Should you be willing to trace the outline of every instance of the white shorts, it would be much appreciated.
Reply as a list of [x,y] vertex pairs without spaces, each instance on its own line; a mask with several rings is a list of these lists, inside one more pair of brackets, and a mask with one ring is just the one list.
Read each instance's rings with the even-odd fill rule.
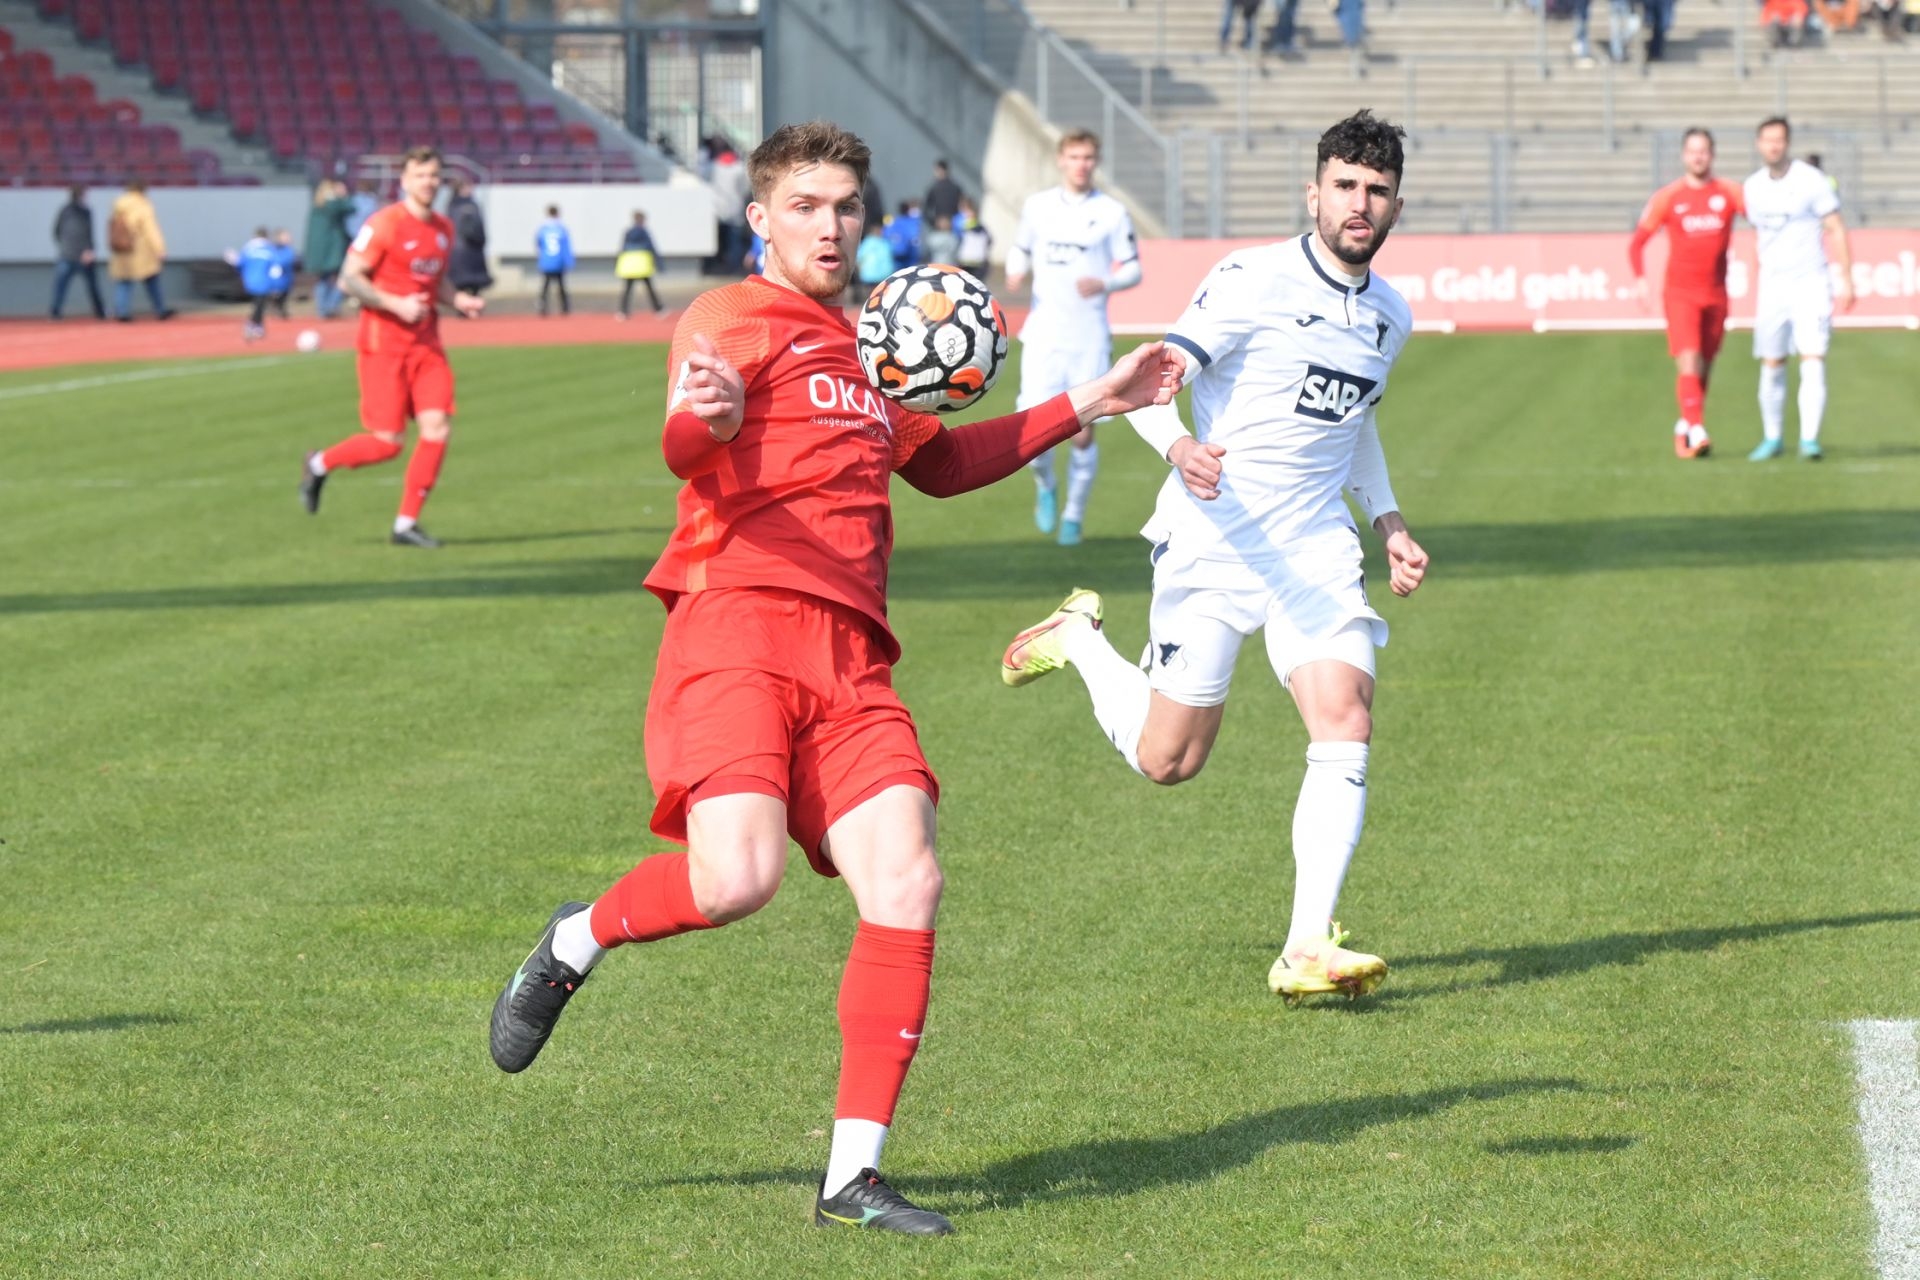
[[1031,408],[1105,374],[1112,364],[1110,343],[1079,349],[1067,350],[1022,342],[1020,386],[1016,404],[1018,411]]
[[1757,359],[1783,359],[1795,353],[1803,357],[1823,357],[1828,353],[1833,314],[1832,296],[1824,280],[1805,287],[1769,288],[1763,285],[1758,302],[1754,332],[1754,352]]
[[1334,658],[1374,675],[1374,649],[1387,643],[1388,625],[1369,605],[1363,580],[1361,548],[1357,532],[1349,527],[1295,542],[1283,558],[1265,564],[1184,558],[1170,540],[1155,547],[1149,649],[1142,659],[1153,689],[1183,705],[1206,708],[1224,703],[1243,639],[1264,628],[1269,659],[1284,687],[1295,669],[1310,662]]

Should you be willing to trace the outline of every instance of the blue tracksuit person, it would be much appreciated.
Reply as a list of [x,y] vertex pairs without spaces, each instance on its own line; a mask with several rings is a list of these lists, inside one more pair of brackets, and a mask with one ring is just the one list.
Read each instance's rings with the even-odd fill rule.
[[292,275],[291,263],[263,226],[230,259],[238,269],[243,287],[254,303],[245,331],[245,337],[250,341],[263,337],[265,310],[270,301],[290,287]]
[[570,314],[570,304],[565,281],[565,273],[573,268],[575,260],[570,234],[559,218],[558,206],[548,206],[547,211],[548,220],[538,228],[535,237],[539,271],[544,275],[538,313],[544,317],[549,313],[549,293],[558,286],[561,314]]

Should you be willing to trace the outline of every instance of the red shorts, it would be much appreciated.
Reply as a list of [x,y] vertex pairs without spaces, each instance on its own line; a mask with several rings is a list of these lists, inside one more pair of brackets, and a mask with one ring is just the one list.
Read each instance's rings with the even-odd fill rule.
[[787,806],[788,831],[820,875],[839,874],[820,850],[828,829],[854,807],[894,784],[917,785],[938,803],[938,784],[920,748],[914,723],[891,685],[891,668],[873,623],[857,610],[797,591],[769,587],[708,590],[680,597],[670,608],[649,700],[645,729],[646,770],[658,800],[650,824],[655,834],[683,845],[687,839],[687,811],[694,802],[720,794],[755,793],[777,797]]
[[403,433],[408,420],[423,411],[441,411],[451,417],[455,410],[453,377],[444,350],[434,346],[416,345],[393,352],[361,352],[358,357],[361,423],[364,429],[374,432]]
[[1721,348],[1728,315],[1727,295],[1685,294],[1668,293],[1663,297],[1670,356],[1676,357],[1685,352],[1697,350],[1705,360],[1712,360]]

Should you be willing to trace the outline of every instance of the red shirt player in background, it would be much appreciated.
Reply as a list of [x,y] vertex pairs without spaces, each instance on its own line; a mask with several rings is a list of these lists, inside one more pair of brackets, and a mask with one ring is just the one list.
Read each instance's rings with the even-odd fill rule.
[[920,491],[947,497],[1003,479],[1098,418],[1172,400],[1182,369],[1158,342],[1137,347],[1101,377],[1018,414],[950,430],[879,395],[866,382],[840,301],[854,269],[870,152],[859,138],[827,122],[778,128],[749,159],[751,229],[767,244],[765,275],[705,293],[680,319],[669,363],[675,381],[663,443],[668,467],[683,480],[675,531],[646,582],[668,609],[645,725],[647,769],[657,798],[651,829],[688,850],[649,857],[592,903],[563,903],[495,1005],[489,1041],[497,1065],[513,1072],[532,1064],[570,997],[608,948],[726,924],[764,907],[780,884],[790,834],[819,874],[845,877],[860,916],[837,998],[842,1054],[832,1143],[815,1208],[815,1223],[945,1235],[948,1220],[911,1204],[876,1173],[898,1096],[925,1025],[942,872],[935,854],[936,783],[890,675],[900,649],[887,623],[885,590],[893,530],[888,488],[895,472]]
[[454,233],[451,221],[431,208],[441,183],[440,154],[429,146],[408,151],[401,172],[402,201],[374,212],[361,227],[340,271],[339,286],[362,303],[357,343],[362,433],[307,457],[299,488],[307,513],[316,515],[325,478],[334,467],[356,468],[388,461],[401,453],[408,417],[419,426],[419,440],[407,466],[401,503],[390,538],[394,544],[430,548],[442,545],[417,524],[420,512],[435,483],[445,452],[455,406],[453,377],[439,336],[437,304],[447,304],[472,319],[486,306],[479,296],[454,290],[445,276]]
[[1630,261],[1642,299],[1646,296],[1644,249],[1651,237],[1665,228],[1670,248],[1663,290],[1669,349],[1677,365],[1676,396],[1681,414],[1674,427],[1674,453],[1681,458],[1707,457],[1712,444],[1704,426],[1704,402],[1711,365],[1722,344],[1728,312],[1727,262],[1734,217],[1744,210],[1741,186],[1713,177],[1714,141],[1708,130],[1693,127],[1683,136],[1683,177],[1655,192],[1638,221],[1629,249]]

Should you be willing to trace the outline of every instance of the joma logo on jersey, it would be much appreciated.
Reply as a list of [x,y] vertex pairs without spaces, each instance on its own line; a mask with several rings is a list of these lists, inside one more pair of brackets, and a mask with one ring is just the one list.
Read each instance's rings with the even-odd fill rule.
[[837,378],[824,373],[814,373],[807,378],[808,397],[816,408],[845,415],[864,416],[877,425],[883,432],[890,433],[892,426],[881,401],[872,387],[844,378]]
[[1296,410],[1305,416],[1332,423],[1341,421],[1378,386],[1377,381],[1310,363],[1307,370]]

